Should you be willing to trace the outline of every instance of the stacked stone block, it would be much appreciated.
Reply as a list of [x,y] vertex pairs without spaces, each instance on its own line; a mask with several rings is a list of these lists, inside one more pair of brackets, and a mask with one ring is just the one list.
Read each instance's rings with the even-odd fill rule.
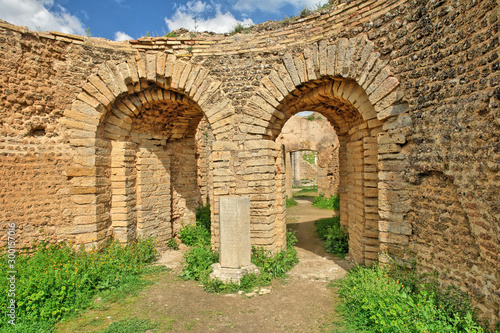
[[111,207],[111,221],[113,236],[121,243],[129,243],[136,239],[137,220],[136,203],[136,180],[141,185],[141,179],[138,179],[138,173],[136,167],[136,158],[135,143],[115,141],[112,142],[111,161],[111,189],[112,194]]

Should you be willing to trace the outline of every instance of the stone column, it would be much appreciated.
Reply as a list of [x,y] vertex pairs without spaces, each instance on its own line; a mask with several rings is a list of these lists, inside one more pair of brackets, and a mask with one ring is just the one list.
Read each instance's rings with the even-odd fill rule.
[[126,142],[112,141],[111,168],[112,194],[111,214],[111,218],[114,236],[120,243],[128,243],[136,239],[136,225],[137,221],[135,208],[136,204],[135,192],[136,174],[135,157],[136,159],[135,143],[131,142]]
[[293,196],[292,187],[292,169],[291,152],[285,152],[285,167],[286,187],[286,195],[289,199]]
[[293,156],[292,160],[293,166],[293,175],[294,183],[292,183],[296,186],[300,186],[301,182],[299,181],[301,180],[300,173],[300,161],[301,157],[300,155],[300,151],[295,151],[294,153],[293,151]]
[[249,197],[239,196],[227,196],[219,198],[219,215],[220,241],[219,250],[220,262],[213,265],[214,272],[210,275],[212,279],[218,279],[226,283],[229,282],[240,283],[241,277],[246,274],[253,273],[258,273],[257,267],[251,263],[250,221],[250,201]]

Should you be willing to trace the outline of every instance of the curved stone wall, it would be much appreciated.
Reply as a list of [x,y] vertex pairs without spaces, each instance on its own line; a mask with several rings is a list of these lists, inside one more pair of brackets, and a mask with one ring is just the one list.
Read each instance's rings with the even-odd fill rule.
[[214,247],[218,241],[218,197],[226,195],[245,195],[251,198],[252,243],[276,250],[284,244],[285,213],[284,153],[274,141],[288,117],[305,109],[321,113],[334,125],[339,137],[341,217],[351,234],[351,252],[358,262],[387,261],[386,254],[405,260],[416,257],[419,269],[440,271],[442,282],[456,283],[471,293],[484,315],[493,320],[499,317],[500,290],[499,151],[499,74],[498,1],[359,0],[333,4],[332,8],[288,24],[270,23],[256,27],[252,33],[202,38],[146,38],[122,43],[57,33],[34,32],[0,22],[0,104],[2,108],[0,127],[0,220],[17,224],[20,241],[27,245],[41,238],[52,241],[69,240],[88,245],[99,244],[112,234],[125,241],[140,235],[155,235],[166,241],[182,223],[192,223],[193,207],[201,200],[197,184],[195,130],[200,120],[205,118],[215,135],[210,154],[208,196],[212,204]]

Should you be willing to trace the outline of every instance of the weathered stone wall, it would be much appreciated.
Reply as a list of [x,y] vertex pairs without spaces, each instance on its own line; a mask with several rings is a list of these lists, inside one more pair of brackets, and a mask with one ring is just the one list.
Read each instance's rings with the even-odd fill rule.
[[[175,140],[186,147],[184,161],[195,162],[194,130],[204,115],[214,134],[210,166],[214,171],[210,186],[215,240],[217,236],[218,196],[235,194],[251,196],[252,244],[276,249],[283,245],[284,215],[284,156],[274,141],[288,118],[300,111],[318,111],[332,123],[339,137],[341,220],[349,228],[352,255],[360,262],[386,261],[385,253],[404,259],[416,254],[420,269],[438,269],[444,282],[455,282],[473,294],[475,302],[489,320],[498,319],[500,306],[500,232],[499,209],[499,78],[498,1],[360,0],[333,4],[333,8],[286,25],[272,22],[255,27],[253,34],[192,39],[146,39],[121,43],[57,34],[31,32],[0,23],[0,103],[2,107],[0,147],[1,219],[18,223],[19,241],[27,244],[42,237],[52,241],[66,239],[90,245],[104,241],[121,223],[116,211],[134,216],[139,177],[133,167],[131,127],[150,104],[169,102],[172,90],[186,107],[172,118],[176,129],[165,132],[166,148]],[[122,160],[112,157],[115,142],[124,142]],[[139,232],[139,220],[127,218],[127,232]],[[187,208],[196,196],[190,193],[176,196]],[[113,174],[113,162],[123,163],[124,175]],[[121,185],[127,187],[124,198],[114,198]],[[186,172],[196,183],[196,172]]]

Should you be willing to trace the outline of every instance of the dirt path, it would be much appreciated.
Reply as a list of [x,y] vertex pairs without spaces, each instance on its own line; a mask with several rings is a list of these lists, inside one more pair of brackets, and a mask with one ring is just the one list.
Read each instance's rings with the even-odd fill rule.
[[301,333],[331,332],[334,318],[335,295],[333,288],[328,287],[328,281],[344,276],[349,265],[347,260],[335,259],[325,252],[314,232],[313,220],[332,216],[332,212],[314,208],[309,200],[299,199],[299,206],[287,209],[289,227],[297,231],[298,242],[296,247],[301,261],[290,273],[290,278],[283,281],[276,281],[270,288],[262,289],[263,295],[248,296],[236,294],[222,295],[206,293],[196,282],[183,280],[178,277],[181,267],[179,263],[182,255],[180,251],[171,251],[164,253],[160,262],[173,270],[153,276],[155,283],[135,297],[131,296],[121,302],[90,311],[80,318],[58,325],[58,332],[95,332],[105,327],[111,322],[130,317],[145,319],[161,323],[154,332],[293,332]]

